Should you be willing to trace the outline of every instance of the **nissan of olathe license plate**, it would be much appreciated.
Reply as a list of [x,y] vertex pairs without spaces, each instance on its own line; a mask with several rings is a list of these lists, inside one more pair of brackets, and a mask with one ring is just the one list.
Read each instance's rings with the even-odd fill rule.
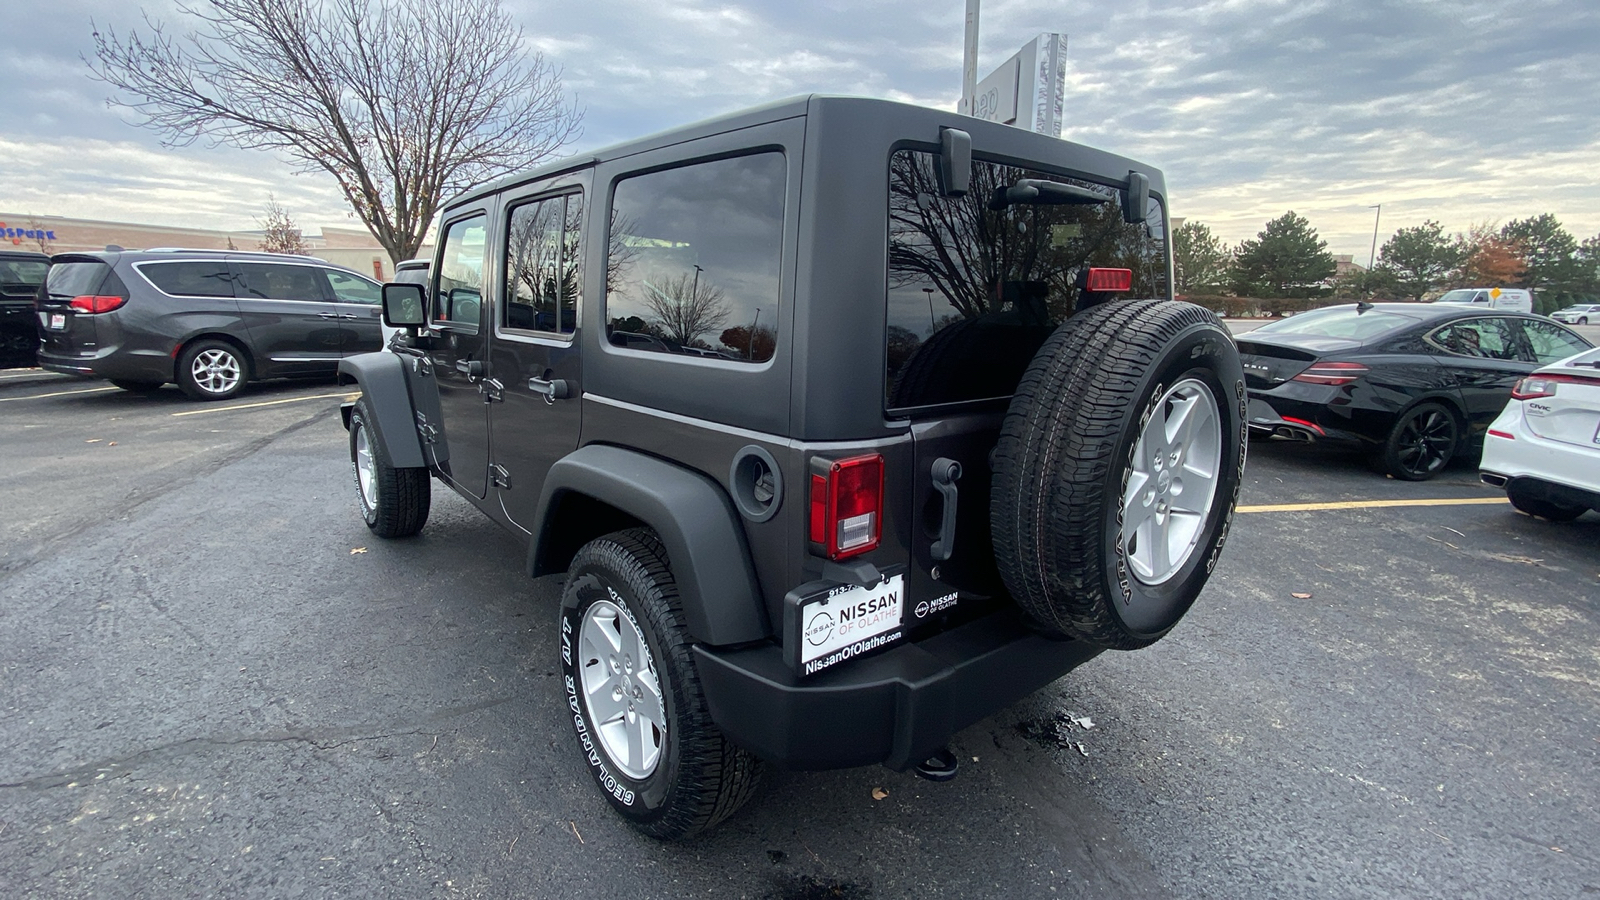
[[799,675],[811,675],[842,662],[862,656],[900,641],[905,633],[903,622],[905,607],[903,574],[885,574],[878,583],[870,587],[815,582],[790,593],[785,603],[786,645],[790,663]]

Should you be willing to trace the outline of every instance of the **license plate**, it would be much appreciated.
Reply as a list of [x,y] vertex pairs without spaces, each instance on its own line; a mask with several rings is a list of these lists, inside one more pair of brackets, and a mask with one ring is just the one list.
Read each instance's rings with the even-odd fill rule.
[[66,315],[63,313],[51,313],[49,317],[48,328],[54,331],[61,331],[65,329],[66,321]]
[[825,587],[801,597],[792,605],[790,645],[799,649],[791,658],[799,675],[811,675],[843,662],[863,656],[902,640],[904,636],[904,578],[902,573],[888,576],[872,587],[849,585]]

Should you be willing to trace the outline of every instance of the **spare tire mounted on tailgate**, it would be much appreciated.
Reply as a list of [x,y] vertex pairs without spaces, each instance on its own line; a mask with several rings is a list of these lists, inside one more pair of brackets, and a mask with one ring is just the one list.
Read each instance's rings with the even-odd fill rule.
[[1244,468],[1246,394],[1238,354],[1226,329],[1208,310],[1181,302],[1152,300],[1100,305],[1066,320],[1037,352],[1011,402],[996,451],[990,514],[996,559],[1007,590],[1044,631],[1114,649],[1135,649],[1152,643],[1169,631],[1190,607],[1208,577],[1226,536]]

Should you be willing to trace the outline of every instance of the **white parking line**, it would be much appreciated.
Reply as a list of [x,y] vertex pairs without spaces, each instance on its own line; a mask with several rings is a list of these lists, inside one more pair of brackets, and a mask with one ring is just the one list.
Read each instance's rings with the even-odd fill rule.
[[8,402],[20,400],[27,400],[42,399],[61,396],[121,390],[116,387],[104,387],[78,390],[57,392],[21,397],[0,398],[0,402]]
[[209,407],[169,414],[174,417],[263,407],[310,400],[335,398],[352,399],[359,396],[359,392],[338,393],[298,397],[221,407]]
[[1477,505],[1506,505],[1505,497],[1481,498],[1452,498],[1369,500],[1260,505],[1240,505],[1235,508],[1238,513],[1298,512],[1311,511],[1414,507],[1468,506]]

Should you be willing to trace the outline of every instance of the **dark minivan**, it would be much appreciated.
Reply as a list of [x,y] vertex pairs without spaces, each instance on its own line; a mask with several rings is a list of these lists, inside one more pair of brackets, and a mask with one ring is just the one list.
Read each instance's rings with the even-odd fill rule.
[[249,380],[296,376],[333,375],[342,356],[382,349],[379,284],[356,272],[309,257],[230,251],[149,250],[58,254],[38,301],[39,365],[56,372],[106,378],[122,389],[143,393],[174,382],[194,399],[219,400],[235,396]]

